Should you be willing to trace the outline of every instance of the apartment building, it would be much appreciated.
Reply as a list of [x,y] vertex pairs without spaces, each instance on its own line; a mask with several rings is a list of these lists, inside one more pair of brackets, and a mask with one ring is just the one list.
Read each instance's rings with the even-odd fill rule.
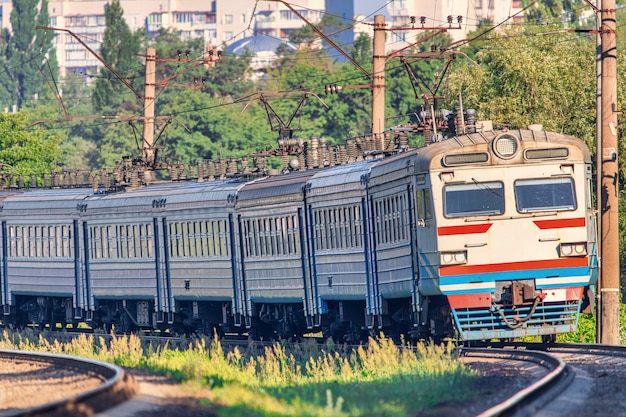
[[[347,49],[360,31],[372,35],[372,26],[368,24],[376,13],[386,15],[388,27],[408,26],[412,16],[426,18],[425,27],[448,27],[448,16],[453,16],[452,25],[462,27],[448,32],[455,39],[462,39],[485,18],[499,23],[522,9],[522,0],[454,0],[433,2],[429,0],[306,0],[291,0],[295,13],[280,1],[232,0],[119,0],[126,20],[131,30],[144,29],[148,36],[154,36],[160,28],[173,28],[183,39],[203,38],[206,46],[222,49],[236,41],[254,35],[261,35],[286,40],[290,33],[304,25],[298,13],[311,22],[318,22],[325,12],[334,14],[346,23],[347,28],[332,39]],[[105,10],[109,0],[49,0],[50,26],[66,30],[55,32],[55,44],[61,75],[67,72],[94,73],[103,65],[89,49],[97,53],[103,41],[105,26]],[[408,44],[416,35],[415,31],[394,30],[389,32],[386,43],[388,51],[396,50]],[[10,29],[11,0],[0,0],[0,28]],[[463,23],[457,24],[456,16],[463,16]]]
[[[475,30],[481,21],[488,20],[495,22],[501,22],[521,11],[524,7],[522,0],[474,0],[433,2],[432,0],[395,0],[387,5],[387,11],[390,17],[388,24],[394,27],[404,27],[449,28],[447,32],[455,42],[466,38],[467,34]],[[416,39],[416,35],[420,31],[406,30],[394,30],[386,41],[387,50],[399,49]],[[518,23],[524,19],[524,15],[520,14],[510,19],[510,23]],[[415,17],[415,24],[411,22],[411,17]],[[424,18],[424,23],[419,19]]]

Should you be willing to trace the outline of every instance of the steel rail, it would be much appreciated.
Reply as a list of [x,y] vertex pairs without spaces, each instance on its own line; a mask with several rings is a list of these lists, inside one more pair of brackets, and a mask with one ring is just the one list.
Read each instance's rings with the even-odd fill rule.
[[98,387],[64,399],[28,408],[21,409],[0,411],[0,417],[75,417],[90,416],[128,400],[138,392],[138,387],[133,377],[118,366],[101,361],[65,355],[22,351],[0,350],[0,358],[12,360],[16,359],[25,361],[51,364],[101,377],[104,381]]
[[462,348],[459,353],[463,356],[472,357],[497,358],[533,362],[549,371],[545,376],[529,386],[519,391],[511,397],[479,414],[478,417],[514,416],[519,417],[533,415],[571,384],[575,375],[573,369],[560,359],[543,352],[536,351],[480,348]]

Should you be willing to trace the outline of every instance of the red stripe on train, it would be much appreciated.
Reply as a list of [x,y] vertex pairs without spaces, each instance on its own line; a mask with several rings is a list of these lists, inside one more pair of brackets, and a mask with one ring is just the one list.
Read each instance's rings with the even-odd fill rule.
[[491,223],[487,223],[483,224],[476,224],[470,225],[452,226],[438,227],[437,232],[439,236],[453,235],[466,234],[472,234],[483,233],[487,232],[492,225]]
[[588,266],[588,261],[587,257],[573,257],[557,259],[520,262],[503,263],[495,264],[473,265],[462,265],[440,266],[440,276],[444,276],[468,274],[475,274],[493,272],[540,269],[570,267],[583,267]]
[[583,217],[579,218],[562,219],[544,220],[534,220],[533,223],[535,223],[539,229],[551,229],[573,227],[584,227],[586,224],[586,219]]

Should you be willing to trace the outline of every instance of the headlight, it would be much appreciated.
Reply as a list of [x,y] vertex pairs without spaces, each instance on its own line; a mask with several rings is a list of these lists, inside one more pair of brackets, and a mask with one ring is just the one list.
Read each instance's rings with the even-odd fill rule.
[[559,247],[560,257],[568,257],[583,256],[587,255],[587,242],[579,242],[577,243],[561,243]]
[[502,133],[494,138],[492,142],[492,149],[495,155],[502,159],[510,159],[514,157],[517,153],[519,149],[519,139],[511,133]]
[[449,252],[440,252],[440,265],[454,265],[463,264],[467,263],[467,251],[453,251]]

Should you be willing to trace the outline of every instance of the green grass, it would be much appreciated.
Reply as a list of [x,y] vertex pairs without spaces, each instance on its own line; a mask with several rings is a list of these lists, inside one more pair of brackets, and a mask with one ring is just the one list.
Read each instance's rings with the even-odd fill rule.
[[[470,401],[475,394],[470,389],[477,375],[457,361],[451,345],[424,345],[398,347],[388,338],[371,339],[367,346],[349,350],[330,341],[321,347],[314,342],[298,344],[275,344],[260,353],[252,344],[245,350],[225,351],[219,341],[199,338],[188,344],[176,345],[177,340],[162,346],[144,345],[138,336],[81,335],[73,338],[65,337],[63,332],[52,332],[56,337],[53,341],[29,330],[18,333],[3,332],[0,336],[0,349],[15,349],[67,354],[93,358],[112,362],[121,366],[148,369],[167,376],[202,394],[206,405],[211,406],[217,415],[261,417],[276,416],[394,416],[403,417],[417,414],[438,404]],[[558,335],[557,342],[596,343],[596,316],[584,314],[579,317],[578,332]],[[626,305],[620,305],[620,329],[626,329]],[[621,340],[626,340],[626,330],[622,330]]]
[[212,404],[217,415],[230,416],[409,416],[443,402],[452,403],[470,400],[474,394],[470,389],[476,375],[457,360],[450,345],[424,345],[399,347],[387,338],[371,339],[366,347],[346,350],[329,343],[321,348],[314,342],[287,346],[277,343],[258,354],[256,349],[225,351],[218,340],[198,339],[184,348],[165,346],[143,346],[137,336],[113,336],[109,339],[102,336],[82,335],[64,342],[48,340],[27,332],[12,334],[5,331],[0,338],[0,348],[42,351],[75,355],[110,361],[122,366],[144,368],[166,375],[203,393],[207,405]]

